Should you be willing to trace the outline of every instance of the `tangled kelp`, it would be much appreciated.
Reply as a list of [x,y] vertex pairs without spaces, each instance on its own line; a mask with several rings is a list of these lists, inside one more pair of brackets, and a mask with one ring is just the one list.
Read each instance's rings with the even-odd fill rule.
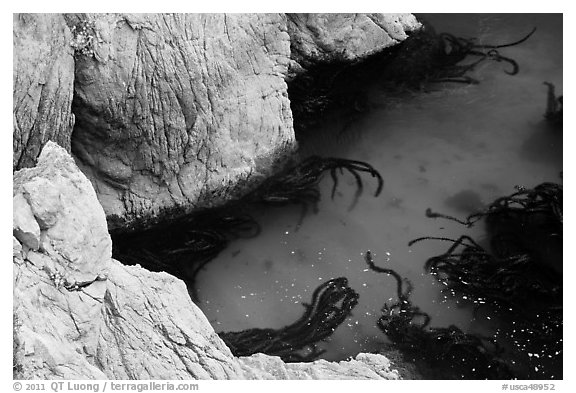
[[[546,270],[561,275],[563,270],[563,257],[562,253],[563,235],[563,195],[562,186],[554,183],[543,183],[531,189],[519,187],[518,191],[509,196],[496,199],[483,214],[491,239],[490,243],[493,253],[500,258],[506,258],[522,254],[529,254],[534,263],[542,267]],[[561,281],[560,277],[555,281]]]
[[498,198],[491,203],[485,210],[480,212],[471,214],[464,220],[451,216],[440,213],[434,212],[429,208],[426,211],[426,216],[430,218],[442,218],[454,221],[464,225],[470,227],[480,220],[486,217],[488,223],[493,223],[504,218],[518,219],[518,216],[523,216],[538,217],[544,220],[547,226],[553,226],[548,228],[551,236],[561,235],[563,220],[563,209],[562,186],[555,183],[546,182],[538,185],[532,189],[516,186],[517,191],[511,195]]
[[[446,218],[470,226],[480,219],[485,218],[491,245],[491,251],[486,250],[470,237],[464,235],[457,239],[426,237],[411,240],[409,246],[424,240],[440,240],[452,243],[445,253],[429,258],[424,268],[437,277],[451,294],[461,296],[474,304],[476,309],[488,307],[510,326],[497,332],[497,337],[505,337],[507,342],[514,343],[515,350],[527,356],[522,368],[519,364],[523,378],[557,378],[561,376],[563,290],[562,285],[562,186],[552,183],[543,183],[532,189],[520,187],[512,195],[496,199],[485,211],[471,215],[464,220],[436,213],[427,212],[427,216]],[[538,365],[531,365],[535,358]],[[541,361],[547,362],[545,367]]]
[[[249,329],[238,332],[223,332],[218,334],[236,356],[248,356],[255,353],[262,353],[280,357],[286,362],[313,361],[325,351],[317,349],[316,344],[328,338],[334,331],[349,315],[358,302],[358,294],[349,286],[346,278],[343,277],[329,280],[317,287],[313,294],[311,304],[304,304],[305,311],[301,318],[292,324],[279,329]],[[298,353],[303,351],[307,354]]]
[[[398,85],[403,89],[414,89],[421,90],[431,83],[448,82],[472,84],[476,84],[480,82],[469,75],[478,65],[486,61],[504,62],[510,65],[512,69],[504,71],[511,76],[519,73],[519,64],[511,58],[502,55],[499,50],[503,48],[519,45],[529,39],[535,33],[536,27],[524,37],[514,42],[502,44],[479,44],[475,38],[468,38],[458,37],[449,33],[436,33],[432,26],[425,24],[424,28],[414,34],[402,44],[398,52],[394,56],[394,60],[384,65],[381,71],[386,78],[386,85],[388,89],[396,89]],[[465,62],[472,57],[472,62]]]
[[311,156],[295,167],[289,168],[264,182],[255,192],[247,196],[246,200],[264,204],[277,205],[300,204],[306,212],[308,206],[312,205],[315,211],[320,198],[319,183],[325,172],[329,171],[333,182],[331,197],[334,198],[338,184],[338,170],[341,174],[346,170],[355,178],[357,189],[351,207],[355,205],[363,190],[363,184],[360,172],[368,173],[378,181],[375,196],[380,195],[384,183],[381,174],[366,162],[330,157]]
[[[532,31],[522,38],[514,42],[505,44],[480,44],[476,43],[476,39],[472,39],[457,37],[448,33],[442,33],[438,35],[438,39],[442,42],[441,47],[444,53],[442,64],[441,71],[431,79],[432,81],[439,82],[449,82],[478,83],[478,81],[465,74],[474,69],[477,65],[486,60],[498,62],[506,62],[512,66],[511,71],[505,70],[508,75],[516,75],[519,71],[519,67],[516,61],[499,53],[498,49],[518,45],[528,40],[536,30],[534,27]],[[474,56],[478,58],[471,63],[464,65],[459,64],[470,56]]]
[[468,236],[463,236],[458,239],[439,238],[429,237],[416,239],[410,242],[409,246],[423,240],[441,240],[453,243],[445,253],[428,259],[424,268],[431,273],[451,291],[466,295],[468,298],[475,299],[477,305],[488,304],[510,311],[511,307],[521,310],[526,306],[526,302],[532,303],[536,299],[540,302],[556,302],[560,300],[562,294],[558,279],[555,275],[533,261],[528,253],[516,254],[503,258],[499,258],[489,253]]
[[558,184],[546,182],[542,183],[531,189],[523,187],[517,187],[517,192],[510,195],[496,199],[488,208],[486,212],[479,213],[472,216],[486,216],[488,220],[492,220],[503,215],[516,215],[520,213],[531,215],[543,215],[547,217],[547,221],[554,227],[550,227],[551,235],[561,235],[563,220],[563,194],[562,186]]
[[561,276],[542,265],[535,262],[529,253],[516,254],[505,257],[498,257],[489,253],[467,235],[455,240],[443,238],[425,238],[417,239],[410,244],[426,239],[437,239],[453,243],[446,253],[428,259],[425,266],[441,282],[445,285],[446,291],[455,296],[460,296],[473,304],[477,312],[480,308],[488,307],[508,326],[497,331],[493,339],[503,339],[505,343],[514,343],[510,351],[518,354],[505,354],[513,358],[524,357],[523,361],[517,363],[514,368],[517,378],[533,379],[561,378],[562,372],[561,368],[563,319],[562,314],[562,281]]
[[319,184],[325,173],[329,172],[333,181],[332,198],[334,197],[338,182],[338,172],[343,173],[346,169],[355,179],[357,188],[352,204],[353,208],[364,188],[361,173],[368,173],[377,180],[376,196],[380,194],[383,186],[383,180],[379,172],[369,164],[359,161],[337,158],[312,156],[298,164],[287,168],[263,182],[259,187],[244,197],[220,207],[198,211],[159,225],[154,228],[130,233],[113,234],[113,257],[127,264],[140,264],[151,271],[164,271],[186,280],[196,301],[195,284],[196,276],[205,265],[212,260],[234,240],[242,238],[250,238],[258,235],[261,227],[250,214],[250,210],[259,204],[279,206],[297,204],[303,206],[301,221],[310,205],[316,210],[320,197]]
[[426,210],[428,217],[445,218],[470,226],[481,219],[485,219],[490,241],[492,252],[487,251],[469,236],[462,236],[458,239],[424,237],[412,240],[409,246],[424,240],[441,240],[453,243],[445,253],[429,258],[425,265],[425,270],[432,273],[450,289],[483,301],[507,310],[511,307],[521,310],[528,301],[533,308],[536,303],[541,304],[562,305],[562,282],[563,198],[562,186],[554,183],[542,183],[531,189],[518,187],[516,192],[508,196],[497,198],[484,211],[472,214],[464,220]]
[[[412,284],[393,270],[376,266],[373,260],[372,254],[368,250],[365,254],[365,260],[371,270],[381,273],[392,275],[396,282],[398,300],[389,306],[386,302],[382,309],[382,314],[377,323],[379,328],[404,355],[417,364],[422,372],[429,378],[496,379],[508,379],[513,377],[511,370],[500,357],[502,351],[495,341],[478,335],[467,334],[453,324],[446,328],[429,327],[431,320],[430,316],[412,304],[409,298],[412,290]],[[402,288],[406,283],[406,290]]]
[[[516,192],[508,196],[497,198],[483,211],[469,215],[466,219],[462,219],[426,210],[426,217],[448,219],[470,227],[480,220],[485,219],[488,231],[491,235],[491,247],[498,258],[516,257],[528,253],[534,262],[550,265],[557,271],[562,271],[562,259],[563,199],[562,186],[554,183],[545,182],[531,189],[523,187],[518,187]],[[414,239],[410,244],[420,241],[427,238]]]
[[320,122],[324,115],[337,116],[345,118],[352,117],[352,121],[369,108],[367,92],[377,85],[387,93],[397,93],[404,94],[408,91],[418,91],[427,90],[432,84],[443,83],[479,84],[479,80],[469,75],[481,64],[488,61],[507,64],[509,68],[503,70],[510,75],[518,74],[520,68],[516,60],[502,54],[502,49],[522,44],[534,34],[536,27],[522,38],[510,43],[496,44],[479,44],[475,38],[462,38],[449,33],[437,33],[432,26],[424,22],[424,27],[417,31],[411,32],[405,41],[359,62],[338,61],[313,65],[307,68],[307,72],[298,76],[288,83],[288,90],[297,138]]

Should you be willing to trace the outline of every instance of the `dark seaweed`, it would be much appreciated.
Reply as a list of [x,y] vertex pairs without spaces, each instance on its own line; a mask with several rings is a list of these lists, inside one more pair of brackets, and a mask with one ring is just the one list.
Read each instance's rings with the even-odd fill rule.
[[288,88],[297,139],[322,121],[326,115],[353,119],[369,109],[367,91],[374,86],[379,86],[388,93],[427,90],[432,84],[449,83],[479,84],[479,80],[469,75],[479,64],[488,61],[507,64],[509,68],[504,71],[511,76],[519,73],[519,65],[515,60],[502,54],[501,49],[521,44],[531,37],[536,28],[517,41],[503,44],[483,45],[476,43],[476,38],[461,38],[448,33],[438,33],[429,25],[425,24],[420,30],[410,33],[408,38],[400,44],[391,47],[360,61],[352,61],[340,60],[327,63],[306,64],[306,71],[294,77],[288,84]]
[[189,287],[194,299],[198,299],[195,288],[196,276],[205,265],[212,260],[234,239],[256,237],[260,232],[260,226],[254,219],[234,203],[225,207],[209,209],[175,219],[151,229],[136,232],[117,234],[113,240],[113,257],[128,265],[139,264],[152,271],[164,271],[187,281]]
[[[430,327],[431,317],[416,306],[412,304],[409,297],[413,288],[410,282],[392,269],[379,267],[374,264],[372,255],[369,250],[365,255],[365,260],[371,270],[392,275],[396,281],[398,301],[390,305],[385,303],[382,309],[382,314],[377,323],[378,327],[405,356],[419,366],[420,370],[428,379],[508,379],[513,378],[514,374],[506,363],[501,359],[502,350],[494,340],[485,337],[465,333],[456,326],[451,325],[446,328]],[[405,283],[407,289],[402,289]]]
[[382,190],[384,182],[379,172],[370,165],[364,162],[339,158],[311,156],[295,167],[289,168],[264,182],[255,192],[247,196],[246,201],[275,205],[301,204],[304,213],[311,204],[316,212],[320,196],[318,185],[325,172],[329,171],[333,182],[331,196],[333,200],[338,184],[338,171],[342,174],[345,169],[355,178],[357,189],[352,203],[353,207],[363,191],[363,184],[360,172],[368,173],[377,180],[377,187],[374,195],[378,196]]
[[465,235],[457,239],[426,237],[411,240],[409,246],[424,240],[440,240],[452,243],[446,252],[428,259],[424,268],[444,284],[448,292],[454,295],[463,295],[472,302],[477,310],[487,306],[511,326],[499,330],[497,336],[507,338],[507,342],[514,343],[514,351],[525,354],[526,358],[522,365],[517,365],[517,371],[521,378],[562,378],[562,332],[563,328],[562,237],[563,214],[562,203],[562,186],[552,183],[543,183],[532,189],[517,187],[517,192],[495,200],[485,211],[471,215],[465,221],[437,214],[427,216],[447,218],[469,226],[480,219],[485,218],[492,251],[486,250],[470,237]]
[[[304,304],[305,310],[303,315],[294,323],[279,329],[249,329],[238,332],[222,332],[218,334],[236,356],[249,356],[255,353],[262,353],[280,357],[286,362],[313,361],[325,351],[317,349],[316,344],[328,338],[335,330],[349,315],[358,302],[358,294],[348,286],[347,278],[341,277],[324,282],[313,292],[311,304]],[[307,354],[298,353],[303,351],[308,352]]]

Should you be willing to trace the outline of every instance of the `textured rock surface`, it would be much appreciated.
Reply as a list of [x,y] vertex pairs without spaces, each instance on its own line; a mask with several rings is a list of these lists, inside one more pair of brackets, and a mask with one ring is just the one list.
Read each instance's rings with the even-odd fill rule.
[[[303,69],[300,63],[360,59],[406,38],[406,32],[420,26],[410,14],[309,14],[288,16],[281,14],[156,14],[142,15],[120,14],[66,15],[69,26],[89,25],[94,39],[88,55],[77,57],[74,110],[77,119],[71,148],[95,186],[107,216],[119,218],[108,222],[114,227],[156,216],[161,210],[179,208],[190,210],[196,206],[211,204],[230,198],[236,188],[242,192],[271,171],[271,162],[281,159],[295,144],[290,104],[287,95],[286,77]],[[291,46],[296,58],[291,60]]]
[[229,198],[233,186],[262,170],[266,175],[270,170],[270,162],[294,144],[291,113],[284,78],[289,63],[290,43],[283,14],[151,14],[145,15],[92,14],[88,15],[66,15],[70,27],[88,19],[94,26],[94,56],[81,56],[77,61],[74,110],[77,120],[71,147],[94,184],[107,215],[132,221],[144,216],[157,214],[161,209],[179,207],[190,208],[206,200],[216,203],[222,191]]
[[[33,219],[40,230],[39,247],[31,247],[28,257],[39,261],[48,256],[55,262],[53,266],[39,266],[44,269],[49,269],[51,273],[61,275],[69,283],[92,280],[100,274],[105,274],[107,261],[111,256],[111,241],[108,234],[104,213],[98,204],[95,192],[86,178],[78,169],[73,160],[64,149],[52,142],[48,142],[39,157],[37,167],[22,169],[14,174],[13,198],[23,202],[14,205],[15,209],[23,205],[21,209],[15,210],[14,216],[21,216],[20,212],[29,210],[28,220]],[[13,235],[23,244],[29,246],[29,244],[16,227]]]
[[[40,230],[39,247],[31,247],[21,232],[14,227],[14,281],[15,317],[19,326],[15,339],[19,344],[16,358],[22,366],[22,374],[28,378],[78,377],[84,372],[87,378],[104,377],[103,373],[89,364],[89,359],[94,355],[99,334],[100,310],[106,287],[105,281],[95,280],[107,276],[111,259],[111,241],[107,231],[105,217],[90,182],[79,170],[72,159],[64,149],[49,141],[43,149],[36,167],[23,169],[14,174],[13,194],[15,200],[22,201],[13,205],[15,217],[23,215],[19,211],[28,211],[27,220],[33,220]],[[93,283],[77,291],[75,285],[82,286],[93,281]]]
[[[203,314],[191,301],[183,282],[165,273],[151,273],[137,266],[124,266],[110,257],[110,240],[103,211],[89,182],[62,148],[50,143],[44,148],[36,168],[21,170],[14,175],[14,195],[22,195],[41,230],[39,248],[34,252],[15,228],[13,242],[14,282],[14,357],[17,368],[16,378],[29,379],[259,379],[397,379],[398,373],[390,369],[390,362],[384,356],[363,354],[347,362],[334,363],[319,361],[313,363],[285,364],[278,358],[260,354],[245,358],[235,358],[216,334]],[[15,215],[24,207],[21,202],[14,205]],[[47,192],[48,198],[41,197],[39,191]]]
[[22,243],[33,250],[37,250],[40,245],[40,227],[34,216],[31,208],[24,196],[22,194],[18,194],[13,197],[13,208],[14,212],[13,217],[13,232]]
[[363,59],[386,48],[402,42],[408,37],[407,33],[419,29],[421,25],[412,14],[288,14],[288,31],[291,38],[291,58],[304,68],[312,64],[338,61],[351,62]]
[[74,67],[73,50],[70,45],[71,35],[61,14],[13,14],[13,169],[34,166],[43,145],[49,140],[54,140],[69,151],[74,119],[71,110],[74,76]]

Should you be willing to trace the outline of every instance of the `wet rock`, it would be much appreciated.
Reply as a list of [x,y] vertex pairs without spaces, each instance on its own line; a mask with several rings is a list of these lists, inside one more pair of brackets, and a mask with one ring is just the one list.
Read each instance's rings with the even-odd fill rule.
[[[65,150],[52,143],[48,143],[39,158],[37,167],[16,172],[14,176],[14,194],[24,196],[27,189],[28,204],[15,204],[13,209],[26,209],[33,204],[44,219],[41,229],[42,247],[23,253],[19,239],[13,238],[14,284],[14,347],[15,375],[22,379],[302,379],[326,379],[337,378],[358,379],[377,378],[396,379],[399,375],[390,369],[390,362],[384,356],[362,354],[349,362],[332,363],[325,361],[297,364],[285,364],[279,358],[258,354],[248,358],[235,358],[213,329],[198,307],[191,301],[184,283],[165,273],[152,273],[138,266],[124,266],[110,257],[110,238],[107,232],[104,213],[88,180],[79,170]],[[59,191],[60,204],[47,197],[46,207],[34,196],[33,185],[44,187],[49,183]],[[58,194],[53,190],[49,190],[49,196]],[[47,221],[45,212],[51,212]]]
[[71,109],[73,91],[74,71],[73,49],[70,45],[71,34],[61,14],[13,14],[13,170],[34,166],[36,159],[45,143],[49,140],[55,141],[69,151],[74,119]]

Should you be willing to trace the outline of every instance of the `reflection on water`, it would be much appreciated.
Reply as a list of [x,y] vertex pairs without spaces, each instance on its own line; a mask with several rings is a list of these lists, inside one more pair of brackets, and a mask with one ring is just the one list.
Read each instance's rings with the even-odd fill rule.
[[355,179],[348,174],[342,175],[334,200],[330,200],[331,182],[328,176],[321,184],[323,198],[317,214],[308,214],[299,227],[300,208],[296,207],[262,209],[253,213],[262,226],[262,233],[258,238],[236,241],[206,268],[197,279],[201,306],[217,331],[237,331],[254,327],[280,328],[297,320],[315,288],[327,279],[344,276],[361,297],[352,315],[322,347],[327,350],[323,357],[330,360],[339,360],[373,348],[387,338],[375,327],[382,305],[395,299],[395,284],[392,278],[368,270],[362,255],[370,249],[376,264],[394,269],[414,283],[412,302],[431,315],[433,326],[455,325],[467,332],[492,335],[500,326],[487,312],[474,313],[459,300],[445,297],[434,278],[424,273],[423,266],[428,257],[445,252],[446,244],[425,241],[408,248],[408,241],[423,236],[457,237],[466,233],[480,242],[486,237],[482,225],[466,228],[454,222],[424,217],[427,208],[458,217],[480,210],[495,198],[513,193],[515,185],[533,187],[545,181],[561,183],[562,159],[562,136],[547,128],[543,122],[546,100],[545,80],[554,83],[561,95],[562,77],[562,17],[557,15],[453,15],[423,15],[438,30],[468,37],[478,37],[480,43],[510,42],[522,37],[534,26],[539,29],[528,41],[517,47],[506,48],[506,55],[517,60],[521,72],[513,77],[504,73],[502,64],[487,61],[473,73],[481,84],[472,86],[447,84],[428,92],[392,98],[375,87],[370,96],[368,105],[371,109],[351,122],[328,121],[302,144],[302,155],[315,154],[361,160],[372,164],[385,178],[384,190],[378,198],[372,197],[376,186],[366,177],[364,193],[353,209],[348,211],[355,192]]

